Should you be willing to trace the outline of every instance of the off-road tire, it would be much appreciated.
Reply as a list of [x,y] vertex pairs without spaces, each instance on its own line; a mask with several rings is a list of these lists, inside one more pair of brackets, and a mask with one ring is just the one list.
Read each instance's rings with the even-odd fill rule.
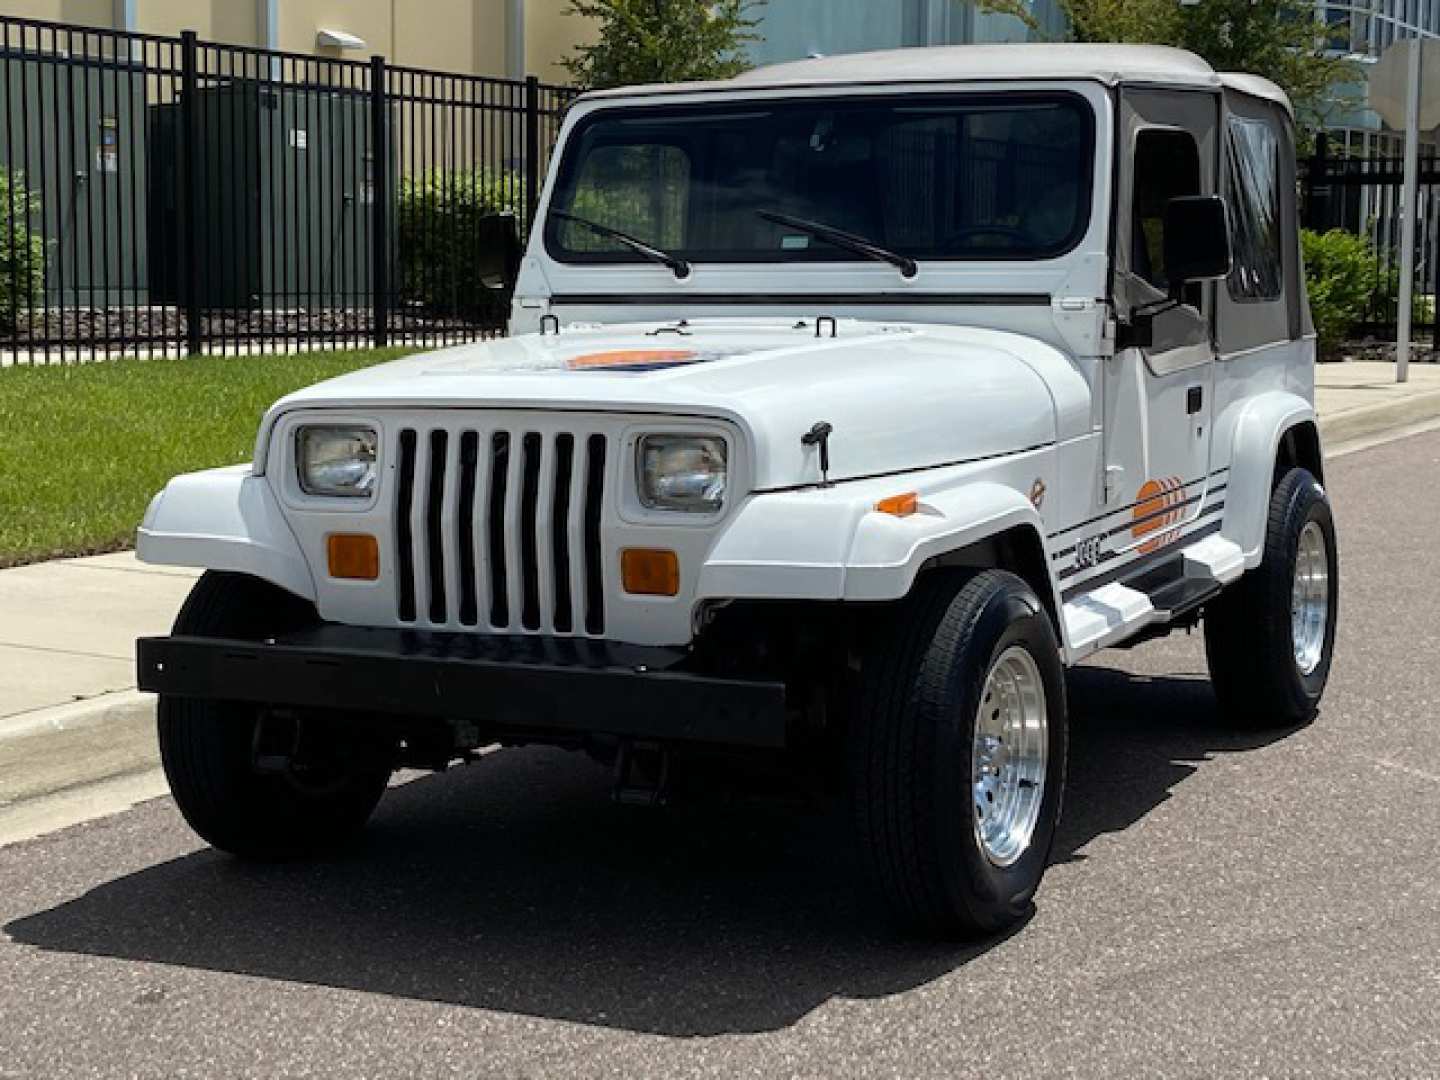
[[[158,705],[158,733],[162,761],[175,801],[193,830],[215,847],[239,856],[258,859],[292,858],[317,853],[340,843],[364,825],[386,788],[391,769],[373,764],[352,768],[319,790],[308,789],[287,775],[263,774],[253,768],[253,742],[260,711],[254,704],[161,696]],[[254,638],[295,628],[317,620],[313,606],[268,583],[245,575],[208,572],[198,581],[174,623],[175,635]]]
[[[1288,469],[1273,489],[1268,513],[1265,545],[1261,564],[1230,586],[1204,609],[1204,629],[1209,671],[1221,714],[1229,724],[1256,730],[1290,727],[1310,722],[1316,713],[1331,667],[1338,607],[1338,559],[1333,515],[1324,489],[1307,469]],[[1297,666],[1291,615],[1292,593],[1300,534],[1307,523],[1314,521],[1324,537],[1328,566],[1329,595],[1323,650],[1318,666],[1307,675]]]
[[[942,571],[923,575],[905,602],[878,626],[863,661],[860,709],[850,739],[852,789],[862,860],[889,907],[907,928],[931,936],[970,938],[997,933],[1026,917],[1045,869],[1059,816],[1065,772],[1067,729],[1063,670],[1052,622],[1040,600],[1021,578],[1005,571]],[[1048,717],[1048,752],[1039,814],[1027,849],[1009,866],[996,866],[986,855],[976,828],[972,771],[976,718],[988,673],[1000,654],[1017,643],[1033,658],[1044,688]]]

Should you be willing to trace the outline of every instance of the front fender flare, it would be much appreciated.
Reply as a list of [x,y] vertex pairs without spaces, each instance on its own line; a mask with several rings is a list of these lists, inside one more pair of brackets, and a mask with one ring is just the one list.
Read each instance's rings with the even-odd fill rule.
[[1006,483],[962,477],[931,477],[919,486],[918,512],[903,518],[875,511],[876,501],[904,489],[905,481],[894,478],[823,488],[769,493],[747,500],[712,548],[699,577],[696,600],[733,599],[803,599],[845,601],[886,601],[906,596],[920,571],[930,560],[1019,527],[1032,529],[1038,542],[1045,535],[1040,515],[1022,493]]
[[302,598],[315,601],[316,589],[311,571],[267,481],[252,474],[249,464],[188,474],[173,478],[151,503],[137,532],[137,554],[142,562],[238,572],[266,580]]
[[1033,530],[1038,542],[1044,535],[1042,520],[1032,504],[1017,490],[996,482],[977,482],[939,492],[922,499],[918,513],[902,519],[880,513],[870,513],[859,523],[852,546],[846,577],[846,600],[885,600],[906,596],[921,568],[931,560],[1019,527]]

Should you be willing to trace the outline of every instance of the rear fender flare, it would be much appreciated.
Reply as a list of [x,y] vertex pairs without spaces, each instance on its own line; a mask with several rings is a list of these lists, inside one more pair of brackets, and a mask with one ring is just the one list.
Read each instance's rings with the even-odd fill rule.
[[1247,569],[1258,565],[1263,553],[1268,508],[1281,441],[1287,432],[1299,425],[1315,423],[1315,412],[1311,403],[1293,393],[1277,391],[1259,395],[1247,403],[1235,425],[1227,483],[1224,534],[1243,549]]

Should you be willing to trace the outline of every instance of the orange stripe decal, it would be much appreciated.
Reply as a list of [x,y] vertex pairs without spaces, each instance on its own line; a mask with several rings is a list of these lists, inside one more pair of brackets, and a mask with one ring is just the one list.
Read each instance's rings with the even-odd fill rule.
[[655,349],[631,349],[590,353],[573,357],[568,362],[572,369],[600,368],[639,365],[656,365],[681,364],[692,361],[696,354],[691,350]]

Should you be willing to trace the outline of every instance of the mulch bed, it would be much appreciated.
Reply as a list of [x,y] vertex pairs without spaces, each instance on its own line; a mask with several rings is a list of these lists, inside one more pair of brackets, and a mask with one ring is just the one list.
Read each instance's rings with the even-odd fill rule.
[[[47,351],[57,355],[93,353],[97,356],[186,352],[187,322],[183,311],[173,306],[132,306],[101,309],[69,308],[28,312],[11,334],[0,333],[0,351],[13,352],[20,361],[43,361]],[[319,346],[367,348],[373,344],[373,311],[366,309],[263,310],[211,312],[203,317],[201,332],[206,352],[257,351],[286,352]],[[451,318],[435,317],[403,309],[389,317],[390,344],[438,344],[481,339],[497,335],[502,329]]]

